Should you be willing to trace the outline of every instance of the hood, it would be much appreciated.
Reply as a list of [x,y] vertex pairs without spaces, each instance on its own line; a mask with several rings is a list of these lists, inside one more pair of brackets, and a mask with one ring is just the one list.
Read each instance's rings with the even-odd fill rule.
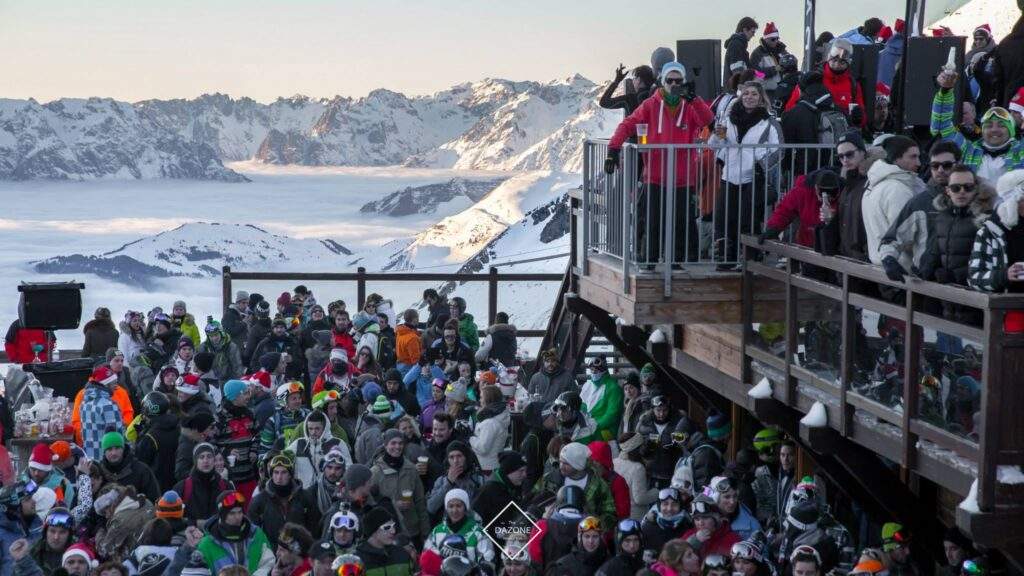
[[477,422],[482,422],[488,419],[504,415],[508,418],[507,409],[508,405],[503,399],[502,401],[491,403],[481,409],[477,414]]
[[517,331],[516,326],[509,324],[494,324],[487,329],[487,334],[493,334],[501,332],[506,332],[511,333],[514,337]]
[[92,319],[85,324],[83,328],[83,333],[96,329],[101,329],[109,331],[115,330],[115,326],[111,319],[101,318],[103,319]]
[[916,184],[917,176],[893,164],[883,161],[879,161],[874,163],[868,172],[869,189],[864,194],[870,193],[870,189],[886,181],[895,181],[908,187],[912,190],[916,190]]
[[404,324],[401,324],[395,328],[396,335],[407,335],[409,334],[414,335],[418,335],[418,333],[415,329],[408,326]]
[[[995,193],[994,189],[984,180],[979,180],[978,192],[971,204],[969,206],[969,211],[973,217],[975,225],[979,225],[987,219],[994,207]],[[939,193],[934,198],[932,202],[934,208],[940,211],[944,211],[952,207],[949,197],[944,193]]]
[[[329,419],[320,438],[319,443],[321,445],[330,440],[334,439],[331,429],[331,423]],[[303,437],[309,439],[309,436],[307,426],[312,412],[303,419],[302,432]]]
[[180,427],[179,417],[171,412],[167,412],[149,420],[153,427],[164,430],[168,430],[179,429]]
[[109,399],[111,396],[111,391],[102,385],[91,382],[87,384],[85,392],[83,396],[83,401],[94,401],[104,396]]
[[459,322],[460,326],[466,322],[472,322],[474,321],[474,317],[472,314],[468,313],[463,313],[460,317]]
[[728,49],[729,44],[733,42],[740,42],[744,48],[748,45],[748,40],[745,34],[741,32],[735,32],[724,42],[724,46]]
[[858,172],[866,177],[871,168],[877,163],[885,158],[885,151],[880,147],[869,147],[866,151],[865,157],[864,159],[858,168]]

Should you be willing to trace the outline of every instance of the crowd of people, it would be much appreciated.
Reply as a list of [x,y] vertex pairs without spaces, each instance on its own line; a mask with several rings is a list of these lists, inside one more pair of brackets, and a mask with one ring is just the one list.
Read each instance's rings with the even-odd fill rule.
[[[147,312],[127,311],[117,327],[104,307],[85,326],[84,356],[95,359],[90,377],[73,402],[73,440],[36,444],[23,472],[0,489],[0,576],[66,573],[73,576],[302,576],[501,575],[820,576],[825,574],[902,575],[931,571],[908,530],[894,519],[871,518],[816,476],[798,474],[796,442],[770,426],[745,439],[733,432],[728,416],[713,410],[700,422],[674,403],[653,366],[614,375],[603,357],[589,359],[584,381],[562,364],[560,350],[543,350],[531,375],[520,366],[516,328],[502,312],[482,331],[462,299],[426,290],[421,309],[400,310],[376,293],[353,312],[340,300],[322,306],[306,286],[275,299],[239,291],[220,319],[195,320],[183,301]],[[610,143],[606,171],[617,170],[621,145],[647,123],[649,144],[817,142],[826,124],[837,164],[803,172],[770,212],[757,211],[754,155],[722,170],[721,194],[703,208],[718,215],[711,232],[721,262],[735,262],[737,247],[725,241],[730,228],[774,238],[798,221],[793,238],[800,244],[882,266],[893,280],[908,275],[990,291],[1024,291],[1024,170],[1019,52],[1008,54],[983,25],[976,30],[966,71],[944,70],[938,75],[929,144],[895,133],[888,85],[897,85],[904,32],[901,21],[891,30],[875,18],[837,38],[823,34],[814,71],[802,75],[772,22],[752,54],[747,47],[761,26],[745,17],[725,44],[726,92],[710,104],[695,95],[689,70],[666,49],[656,50],[651,66],[619,71],[600,104],[627,112]],[[999,555],[979,548],[952,526],[943,540],[948,574],[994,574]],[[662,180],[661,157],[644,158],[647,186],[638,202],[659,207],[663,195],[693,190],[700,171],[679,157],[674,182]],[[885,42],[872,114],[866,114],[861,87],[850,75],[853,43]],[[5,338],[8,356],[17,363],[46,361],[53,335],[15,325]],[[698,225],[676,233],[677,255],[696,248]],[[973,415],[937,406],[937,416],[970,428]],[[971,310],[947,305],[942,314],[972,322]],[[679,221],[704,219],[678,201]],[[959,125],[952,111],[958,97],[965,102]],[[952,92],[962,71],[969,80],[959,95]],[[1019,22],[1009,45],[1017,46],[1024,31]],[[645,256],[659,259],[657,242]]]

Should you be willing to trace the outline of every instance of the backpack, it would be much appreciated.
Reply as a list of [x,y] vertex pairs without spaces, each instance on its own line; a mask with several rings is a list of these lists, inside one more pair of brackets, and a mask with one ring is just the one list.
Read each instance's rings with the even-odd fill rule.
[[377,360],[380,365],[385,368],[391,368],[395,366],[397,362],[395,343],[390,337],[380,336],[378,344]]
[[818,143],[824,144],[835,145],[839,140],[842,135],[846,133],[849,128],[849,123],[845,115],[839,110],[833,109],[819,112],[817,125]]
[[[672,486],[688,491],[693,494],[697,494],[694,484],[694,475],[693,462],[694,458],[701,450],[706,449],[711,450],[720,462],[722,459],[722,454],[718,449],[709,444],[702,444],[681,460],[677,465],[671,481]],[[695,487],[701,489],[704,487]]]

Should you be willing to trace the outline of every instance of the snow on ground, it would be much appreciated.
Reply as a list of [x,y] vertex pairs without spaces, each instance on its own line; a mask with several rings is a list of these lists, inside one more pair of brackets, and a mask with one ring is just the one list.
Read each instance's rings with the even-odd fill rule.
[[955,10],[947,16],[929,27],[947,26],[957,35],[968,36],[968,50],[971,43],[970,37],[976,27],[988,23],[992,29],[995,40],[1000,41],[1009,33],[1021,14],[1016,0],[973,0],[960,8]]

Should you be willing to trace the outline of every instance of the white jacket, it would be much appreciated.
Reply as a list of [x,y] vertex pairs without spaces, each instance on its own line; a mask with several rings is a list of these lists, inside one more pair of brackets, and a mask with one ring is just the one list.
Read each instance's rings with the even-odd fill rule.
[[[726,139],[722,139],[713,135],[709,140],[709,144],[714,145],[745,144],[753,146],[746,148],[740,148],[730,147],[719,149],[716,154],[717,159],[724,163],[722,174],[723,180],[736,185],[747,184],[753,181],[755,166],[768,154],[775,151],[782,140],[777,123],[771,118],[762,120],[750,128],[740,143],[736,126],[727,116],[719,121],[724,121],[727,131]],[[770,131],[762,145],[762,136],[766,130]]]
[[658,488],[648,488],[648,479],[646,469],[642,463],[622,458],[616,458],[613,462],[614,471],[623,477],[630,489],[631,511],[630,517],[637,520],[641,520],[652,504],[657,500]]
[[499,414],[482,421],[476,425],[473,436],[469,439],[470,445],[478,459],[481,469],[490,471],[498,468],[498,455],[505,447],[508,440],[510,423],[510,415],[507,409]]
[[[868,245],[868,254],[872,263],[881,264],[882,256],[879,251],[881,238],[889,229],[906,203],[912,198],[918,186],[918,179],[916,175],[885,161],[877,161],[872,165],[867,174],[868,184],[862,199],[862,214]],[[899,260],[905,270],[911,270],[913,262],[907,251],[902,251]]]

